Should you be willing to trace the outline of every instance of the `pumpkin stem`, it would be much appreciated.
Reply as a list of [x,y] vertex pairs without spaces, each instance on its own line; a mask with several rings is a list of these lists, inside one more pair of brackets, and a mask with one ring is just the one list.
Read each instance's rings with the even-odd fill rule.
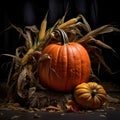
[[92,89],[91,92],[92,97],[94,97],[96,95],[97,91],[96,89]]
[[61,38],[61,45],[64,45],[69,44],[68,36],[67,36],[66,32],[62,29],[56,29],[55,32],[57,32]]

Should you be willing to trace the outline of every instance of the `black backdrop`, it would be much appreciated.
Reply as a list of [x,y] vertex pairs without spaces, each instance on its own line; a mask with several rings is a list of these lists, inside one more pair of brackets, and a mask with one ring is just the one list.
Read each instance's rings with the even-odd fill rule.
[[[120,17],[119,13],[120,9],[118,1],[100,0],[101,1],[94,0],[46,0],[42,1],[34,0],[14,0],[14,2],[6,0],[4,0],[0,5],[0,54],[6,53],[13,54],[15,53],[15,49],[23,43],[23,41],[18,39],[19,35],[16,31],[12,29],[2,32],[4,30],[8,27],[9,27],[11,23],[22,28],[23,27],[27,25],[31,25],[35,24],[39,29],[42,20],[49,9],[48,23],[48,27],[52,26],[54,23],[58,18],[63,16],[64,12],[66,9],[66,5],[67,1],[69,1],[69,10],[68,15],[66,19],[68,19],[75,16],[80,13],[82,13],[86,18],[90,24],[92,28],[93,29],[106,24],[115,24],[119,29],[120,25]],[[2,57],[4,56],[0,57],[0,80],[3,81],[7,78],[9,70],[10,64],[8,63],[12,60],[8,57]],[[118,33],[114,33],[114,32],[106,36],[106,42],[117,51],[120,56],[120,46],[119,48],[120,34]],[[120,60],[116,58],[113,54],[108,52],[109,51],[104,51],[104,55],[108,64],[111,66],[113,71],[120,71]],[[108,75],[103,69],[103,72],[101,72],[101,78],[106,80],[110,79],[114,79],[115,82],[119,82],[120,76],[120,72],[118,72],[112,76]]]

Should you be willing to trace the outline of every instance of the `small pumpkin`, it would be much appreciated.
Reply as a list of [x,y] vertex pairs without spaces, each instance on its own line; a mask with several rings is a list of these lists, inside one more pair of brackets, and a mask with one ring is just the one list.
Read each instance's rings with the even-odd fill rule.
[[86,50],[83,46],[76,42],[70,42],[68,41],[68,37],[64,30],[60,29],[58,29],[54,32],[57,32],[60,37],[61,42],[56,43],[52,43],[45,47],[46,48],[42,51],[44,55],[45,54],[46,54],[50,56],[50,59],[41,61],[39,67],[39,75],[41,82],[42,83],[50,88],[51,88],[57,91],[68,92],[72,90],[77,85],[84,82],[88,82],[90,75],[90,73],[91,65],[89,56]]
[[96,109],[101,107],[106,100],[106,95],[107,95],[106,91],[103,87],[103,86],[95,82],[90,82],[86,83],[82,83],[76,86],[74,90],[74,97],[77,103],[84,108]]

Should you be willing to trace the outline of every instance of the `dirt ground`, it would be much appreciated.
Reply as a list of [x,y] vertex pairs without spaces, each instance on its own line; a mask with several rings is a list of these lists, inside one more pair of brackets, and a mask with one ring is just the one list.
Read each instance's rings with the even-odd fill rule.
[[64,119],[74,120],[72,119],[79,120],[81,118],[83,120],[88,120],[86,119],[93,120],[114,120],[119,120],[120,118],[120,86],[117,84],[106,82],[102,82],[102,84],[106,90],[109,96],[109,102],[104,104],[106,105],[105,106],[99,109],[93,110],[82,110],[76,113],[72,111],[66,112],[51,112],[39,111],[38,109],[30,110],[32,111],[27,111],[24,109],[20,108],[15,110],[10,108],[0,107],[0,120],[21,120],[21,119],[25,120],[27,119],[32,120],[36,119],[45,120],[53,119],[51,120],[66,120]]

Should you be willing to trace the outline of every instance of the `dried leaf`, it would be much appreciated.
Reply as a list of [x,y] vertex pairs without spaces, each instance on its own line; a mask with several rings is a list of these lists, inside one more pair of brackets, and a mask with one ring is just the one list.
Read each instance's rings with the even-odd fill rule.
[[19,56],[24,56],[24,51],[26,51],[26,47],[25,46],[21,46],[17,48],[16,47],[16,51],[15,55],[20,58],[22,58]]
[[[82,29],[83,29],[88,32],[89,32],[86,26],[86,25],[81,22],[77,22],[77,23],[71,25],[66,27],[66,28],[63,29],[72,29],[77,28],[81,30]],[[79,30],[79,32],[80,32],[80,31]]]
[[40,115],[36,113],[34,114],[34,118],[41,118],[41,115]]
[[26,78],[28,71],[28,70],[25,66],[24,68],[21,72],[18,78],[17,87],[17,91],[18,95],[22,98],[26,98],[28,94],[28,91],[23,88],[28,84],[29,80],[28,82]]
[[11,120],[15,120],[19,118],[21,116],[15,115],[11,117]]
[[29,87],[28,98],[29,98],[33,96],[33,95],[36,91],[36,87],[31,87],[30,89]]
[[110,46],[101,41],[96,39],[92,37],[91,38],[88,42],[89,43],[95,43],[97,45],[101,46],[103,48],[109,49],[113,51],[115,53],[117,52]]
[[[95,46],[90,45],[87,47],[85,48],[87,49],[89,53],[91,58],[91,62],[95,64],[97,61],[98,67],[98,74],[100,70],[100,64],[102,64],[108,71],[108,72],[112,73],[111,70],[106,64],[103,57],[101,49],[99,49],[99,48]],[[92,54],[92,55],[91,56],[91,54]]]
[[[17,30],[20,34],[21,35],[23,36],[26,41],[25,42],[26,46],[28,49],[32,47],[32,41],[31,34],[29,30],[26,30],[24,34],[24,31],[19,27],[14,26],[16,25],[11,24],[12,27]],[[25,33],[26,33],[26,34],[25,35]]]
[[112,103],[120,103],[120,99],[116,98],[113,97],[107,94],[107,99],[106,97],[107,101],[107,102]]
[[101,81],[93,72],[93,70],[90,75],[90,78],[92,78],[92,81],[97,82],[95,81],[99,82]]
[[79,108],[78,104],[76,104],[73,100],[69,100],[67,104],[66,105],[67,111],[79,112]]
[[44,54],[40,57],[39,62],[46,60],[51,60],[51,58],[48,54]]
[[91,29],[91,28],[89,24],[83,15],[80,15],[83,21],[83,22],[85,25],[87,29],[87,31],[89,31],[90,33]]
[[0,55],[0,56],[4,55],[5,56],[11,57],[16,61],[14,62],[20,63],[21,59],[18,57],[14,55],[8,54],[4,54]]
[[44,109],[46,109],[46,111],[51,112],[62,111],[61,107],[56,106],[52,106],[50,105]]
[[33,82],[34,81],[36,80],[34,75],[32,71],[32,66],[30,65],[27,66],[22,68],[22,69],[19,75],[17,82],[17,91],[18,95],[22,98],[26,98],[28,96],[28,92],[29,88],[25,88],[28,84],[29,86],[30,88],[30,86]]
[[77,41],[80,43],[83,43],[88,41],[90,38],[91,37],[95,37],[99,35],[99,34],[103,34],[115,31],[118,32],[120,32],[120,30],[116,28],[111,25],[106,25],[102,26],[96,29],[91,31]]
[[97,57],[100,63],[102,63],[102,65],[106,68],[108,72],[112,74],[112,72],[110,68],[105,62],[103,56],[99,53],[95,51],[94,52],[95,56]]
[[30,31],[26,30],[28,31],[24,31],[26,32],[26,40],[27,38],[25,45],[26,43],[26,47],[29,49],[33,47],[33,43],[32,38]]
[[119,57],[119,56],[117,52],[110,46],[106,44],[100,40],[96,39],[92,37],[90,37],[91,39],[86,43],[91,43],[89,44],[94,43],[99,46],[103,48],[111,50],[118,59]]
[[24,30],[27,31],[25,30],[30,30],[32,32],[37,34],[38,32],[39,34],[39,30],[36,25],[31,25],[33,26],[25,26]]

